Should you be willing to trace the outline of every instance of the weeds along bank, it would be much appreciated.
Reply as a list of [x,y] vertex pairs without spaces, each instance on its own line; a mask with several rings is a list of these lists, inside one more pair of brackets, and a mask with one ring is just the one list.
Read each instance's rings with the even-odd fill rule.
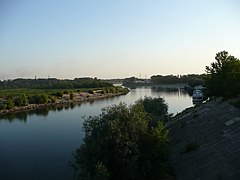
[[4,90],[0,90],[1,97],[0,98],[0,114],[4,114],[8,113],[34,109],[49,106],[63,104],[67,104],[71,102],[79,102],[92,101],[96,99],[104,98],[113,96],[117,96],[126,94],[130,91],[126,88],[120,87],[105,87],[103,88],[80,89],[64,90],[43,90],[35,89],[37,90],[21,89],[16,90],[14,89]]

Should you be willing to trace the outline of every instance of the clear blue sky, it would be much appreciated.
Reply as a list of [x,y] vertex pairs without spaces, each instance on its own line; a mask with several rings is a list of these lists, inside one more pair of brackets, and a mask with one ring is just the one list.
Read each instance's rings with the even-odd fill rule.
[[225,50],[240,59],[240,1],[236,0],[163,0],[67,0],[0,0],[0,79],[9,79],[19,77],[42,77],[71,78],[85,76],[104,78],[118,78],[141,75],[149,77],[155,74],[175,74],[204,73],[206,65],[214,61],[215,54],[220,51]]

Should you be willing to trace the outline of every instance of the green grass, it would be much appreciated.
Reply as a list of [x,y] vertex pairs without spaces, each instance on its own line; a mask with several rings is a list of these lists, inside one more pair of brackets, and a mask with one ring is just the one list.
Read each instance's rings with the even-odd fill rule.
[[[27,96],[32,96],[38,94],[46,94],[50,95],[57,92],[62,92],[66,91],[70,93],[73,92],[80,92],[88,90],[99,90],[106,89],[105,87],[101,88],[92,88],[70,89],[29,89],[25,88],[17,89],[0,89],[0,98],[3,98],[9,96],[15,97],[19,97],[20,95],[25,94]],[[116,87],[107,87],[107,89],[111,89],[116,88]],[[121,88],[120,87],[117,88],[120,88],[119,90],[121,90]]]
[[[20,96],[22,94],[26,94],[24,95],[30,96],[38,94],[45,94],[45,93],[50,95],[50,94],[63,91],[66,89],[1,89],[0,92],[0,97],[12,96],[15,97]],[[70,91],[69,88],[68,91]]]

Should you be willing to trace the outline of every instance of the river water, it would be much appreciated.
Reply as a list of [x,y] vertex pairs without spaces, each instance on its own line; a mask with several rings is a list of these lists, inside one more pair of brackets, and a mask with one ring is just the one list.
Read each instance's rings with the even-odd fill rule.
[[172,88],[171,89],[144,87],[133,89],[126,95],[104,99],[97,100],[92,103],[88,102],[77,105],[70,105],[66,107],[61,107],[49,109],[42,109],[34,111],[8,115],[3,117],[0,116],[0,179],[8,180],[9,179],[40,180],[53,179],[73,179],[74,175],[73,171],[69,164],[72,157],[71,155],[80,145],[84,136],[82,129],[82,124],[84,120],[84,117],[97,115],[100,114],[102,108],[108,106],[121,102],[125,102],[129,105],[133,103],[140,98],[145,96],[158,97],[163,97],[169,106],[169,113],[175,114],[183,110],[188,107],[192,106],[192,98],[185,92],[181,90]]

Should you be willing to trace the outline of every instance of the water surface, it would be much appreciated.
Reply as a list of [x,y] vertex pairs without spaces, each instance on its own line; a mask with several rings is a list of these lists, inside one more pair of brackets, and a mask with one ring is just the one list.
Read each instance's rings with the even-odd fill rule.
[[98,115],[103,107],[109,106],[121,102],[126,102],[128,105],[133,103],[140,98],[145,96],[158,97],[164,97],[169,107],[169,113],[175,114],[183,110],[188,107],[192,106],[192,98],[185,92],[179,89],[169,89],[167,90],[160,88],[141,87],[143,88],[132,89],[127,95],[98,100],[91,103],[88,102],[77,105],[70,105],[66,107],[60,107],[48,109],[41,109],[34,111],[8,115],[0,117],[0,179],[8,180],[9,179],[40,179],[73,179],[74,174],[69,164],[72,152],[78,148],[81,143],[84,136],[82,129],[82,124],[84,120],[84,116],[90,116]]

